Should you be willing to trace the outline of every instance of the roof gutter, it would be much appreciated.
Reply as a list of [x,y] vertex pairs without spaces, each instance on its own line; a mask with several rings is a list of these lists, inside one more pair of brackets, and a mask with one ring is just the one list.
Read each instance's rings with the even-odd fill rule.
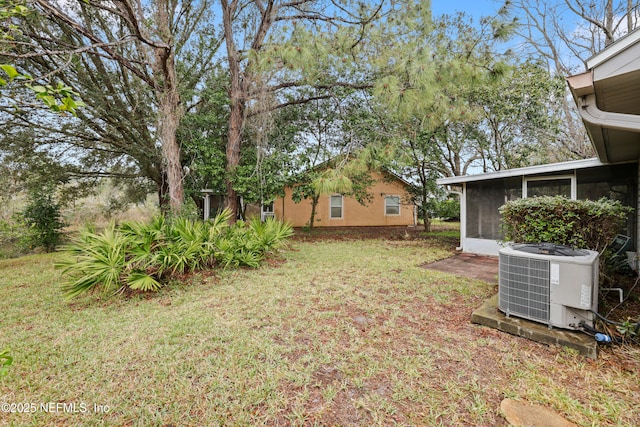
[[640,132],[640,115],[619,113],[607,112],[599,109],[596,104],[596,98],[595,94],[592,94],[581,97],[580,102],[580,113],[583,119],[590,124],[600,126],[604,128],[618,130],[636,132]]
[[592,71],[587,72],[579,75],[569,77],[567,80],[575,101],[579,108],[579,112],[585,124],[591,140],[601,161],[606,163],[609,162],[609,157],[607,152],[606,133],[608,129],[626,131],[640,133],[640,115],[609,112],[601,110],[597,105]]
[[595,149],[598,153],[600,160],[604,162],[609,162],[609,157],[607,151],[606,137],[605,134],[608,129],[640,133],[640,115],[609,112],[599,109],[596,102],[596,95],[592,93],[579,98],[578,102],[580,115],[585,123]]

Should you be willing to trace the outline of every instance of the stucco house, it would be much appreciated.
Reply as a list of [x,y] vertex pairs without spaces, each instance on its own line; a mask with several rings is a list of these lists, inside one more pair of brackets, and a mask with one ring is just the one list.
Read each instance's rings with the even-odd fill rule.
[[633,249],[638,248],[640,233],[637,226],[640,203],[638,191],[640,148],[640,54],[640,31],[634,31],[611,45],[587,61],[588,71],[568,78],[568,84],[598,158],[516,169],[472,176],[463,176],[440,179],[437,183],[461,190],[461,249],[466,252],[497,256],[501,237],[499,207],[507,201],[516,198],[540,195],[564,195],[573,199],[597,199],[604,196],[618,200],[637,209],[629,219],[624,233],[632,237]]
[[[391,173],[371,171],[371,176],[373,183],[367,190],[372,196],[371,201],[364,205],[360,203],[353,197],[340,194],[328,194],[319,196],[313,227],[370,226],[416,226],[416,207],[410,202],[409,191],[411,184]],[[295,203],[292,197],[293,188],[286,188],[284,197],[276,199],[273,203],[263,207],[262,217],[273,215],[288,222],[295,227],[308,226],[311,217],[312,203],[309,199]]]

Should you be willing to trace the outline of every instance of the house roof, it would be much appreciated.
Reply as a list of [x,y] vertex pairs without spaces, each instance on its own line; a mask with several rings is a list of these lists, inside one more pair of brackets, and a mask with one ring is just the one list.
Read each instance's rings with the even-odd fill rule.
[[[382,174],[386,174],[395,179],[407,187],[415,188],[417,186],[413,183],[412,183],[390,168],[383,165],[380,169],[369,169],[369,172],[377,172]],[[325,168],[331,167],[333,163],[340,159],[343,155],[339,155],[333,157],[318,164],[310,168],[310,170],[321,170]]]
[[520,176],[528,176],[550,174],[566,172],[572,171],[578,169],[590,168],[605,165],[597,158],[563,162],[513,169],[503,170],[495,172],[472,175],[450,177],[438,179],[437,183],[441,185],[452,185],[470,182],[482,181]]
[[386,173],[400,182],[406,186],[407,187],[414,188],[417,186],[413,183],[412,183],[405,179],[400,175],[395,172],[389,168],[383,167],[381,171],[381,173]]
[[610,163],[633,160],[640,158],[640,86],[640,30],[635,30],[609,46],[587,61],[588,72],[569,77],[567,81],[597,155],[603,162]]

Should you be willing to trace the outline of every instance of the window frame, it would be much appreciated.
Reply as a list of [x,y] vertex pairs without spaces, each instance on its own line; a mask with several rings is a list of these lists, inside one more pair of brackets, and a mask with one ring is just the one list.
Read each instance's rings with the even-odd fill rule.
[[[401,196],[397,195],[385,195],[384,198],[384,216],[400,216],[401,214],[401,204],[402,206]],[[397,213],[388,213],[388,209],[390,206],[387,201],[392,198],[396,198],[397,200],[397,204],[391,205],[391,207],[393,207],[397,206]]]
[[[329,219],[333,219],[337,220],[345,218],[344,217],[344,196],[340,194],[329,195]],[[340,207],[340,216],[333,216],[333,208],[335,207],[336,208]],[[340,202],[340,206],[334,206],[334,202],[334,200],[338,200],[339,197]]]
[[577,184],[575,174],[565,174],[563,175],[550,175],[546,176],[526,177],[528,176],[523,177],[522,198],[529,198],[528,191],[528,183],[533,182],[561,180],[570,180],[570,200],[577,200]]

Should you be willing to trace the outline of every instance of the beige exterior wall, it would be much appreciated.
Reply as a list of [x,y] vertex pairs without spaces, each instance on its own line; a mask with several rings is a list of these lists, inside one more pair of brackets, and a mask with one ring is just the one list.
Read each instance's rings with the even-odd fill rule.
[[[330,211],[330,205],[331,195],[324,195],[320,196],[315,215],[314,227],[365,226],[408,226],[415,225],[414,205],[410,204],[405,184],[399,180],[385,181],[380,174],[374,173],[373,176],[376,181],[368,190],[373,197],[371,202],[364,207],[353,198],[346,196],[342,197],[342,218],[331,218]],[[307,226],[311,216],[311,200],[304,200],[299,203],[292,202],[292,189],[288,188],[285,191],[285,197],[274,200],[274,212],[276,217],[287,221],[295,227]],[[400,215],[385,215],[385,196],[400,196]]]

